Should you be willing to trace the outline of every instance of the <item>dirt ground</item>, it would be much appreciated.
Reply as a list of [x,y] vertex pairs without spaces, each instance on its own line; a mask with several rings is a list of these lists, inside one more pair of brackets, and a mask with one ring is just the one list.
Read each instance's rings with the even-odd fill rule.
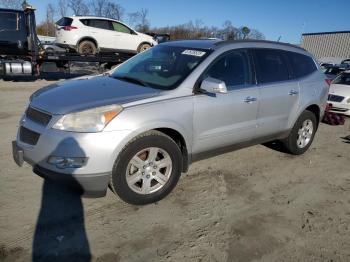
[[341,138],[350,134],[350,120],[343,126],[332,126],[321,124],[313,144],[307,153],[297,157],[288,155],[261,145],[240,150],[193,164],[188,173],[183,175],[174,191],[165,199],[155,204],[139,207],[126,204],[109,191],[106,197],[97,199],[82,199],[68,189],[48,182],[33,174],[29,166],[17,167],[11,157],[11,142],[15,137],[19,119],[32,92],[52,82],[41,80],[34,82],[4,82],[0,81],[0,261],[98,261],[273,261],[350,261],[350,144]]

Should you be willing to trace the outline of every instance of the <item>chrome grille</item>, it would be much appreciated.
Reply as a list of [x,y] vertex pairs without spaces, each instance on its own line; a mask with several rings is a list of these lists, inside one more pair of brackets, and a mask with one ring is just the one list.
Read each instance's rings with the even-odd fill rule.
[[339,102],[341,102],[344,98],[345,97],[341,96],[329,94],[328,99],[328,101]]

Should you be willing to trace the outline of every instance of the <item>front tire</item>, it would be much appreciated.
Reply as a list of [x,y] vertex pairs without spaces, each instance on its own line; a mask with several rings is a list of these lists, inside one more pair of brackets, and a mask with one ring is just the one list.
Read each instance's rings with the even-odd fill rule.
[[178,146],[169,136],[157,131],[150,131],[136,137],[127,144],[118,156],[113,168],[110,184],[111,189],[123,200],[128,203],[138,205],[143,205],[155,202],[160,200],[169,194],[176,185],[181,174],[182,166],[182,155]]
[[142,45],[141,43],[137,49],[137,52],[140,53],[152,47],[151,46],[151,45],[147,43],[143,43]]
[[306,110],[299,117],[289,135],[283,142],[286,148],[290,154],[296,155],[300,155],[306,152],[311,145],[313,141],[317,128],[317,122],[315,114],[313,112]]

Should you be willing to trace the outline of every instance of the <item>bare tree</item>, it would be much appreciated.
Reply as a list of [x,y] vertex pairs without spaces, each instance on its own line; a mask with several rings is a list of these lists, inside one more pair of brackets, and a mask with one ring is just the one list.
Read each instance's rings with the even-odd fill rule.
[[58,8],[60,16],[63,17],[67,16],[68,12],[68,0],[58,0]]
[[0,0],[0,7],[12,9],[21,9],[23,1],[24,0]]
[[255,29],[251,29],[250,32],[247,37],[248,39],[252,39],[263,40],[265,39],[265,37],[263,33]]
[[[222,28],[214,27],[203,26],[200,20],[196,20],[195,22],[191,21],[185,24],[178,25],[158,28],[152,28],[151,31],[155,33],[167,33],[171,35],[171,39],[196,39],[206,37],[214,37],[219,38],[224,40],[231,39],[243,39],[244,36],[242,31],[243,27],[237,28],[233,26],[232,22],[228,20],[224,22]],[[250,29],[249,33],[245,30],[247,39],[265,39],[264,35],[259,31],[255,29]]]
[[102,16],[104,15],[103,12],[106,8],[106,6],[109,1],[107,0],[93,0],[91,1],[92,7],[92,8],[94,15],[98,16]]
[[132,13],[128,13],[128,24],[134,27],[136,27],[137,22],[139,18],[139,14],[138,12],[134,12]]
[[148,18],[148,10],[143,8],[140,11],[128,14],[129,21],[129,25],[130,24],[136,28],[138,30],[142,32],[145,32],[149,30],[150,26],[150,24]]
[[118,20],[121,20],[124,13],[124,9],[118,4],[110,0],[92,0],[91,4],[92,8],[93,14],[97,16],[101,16],[111,18]]
[[237,28],[233,26],[232,22],[230,20],[226,20],[223,24],[222,36],[220,37],[226,40],[232,40],[237,38],[238,30]]
[[55,34],[54,18],[54,14],[55,10],[52,4],[51,3],[47,5],[46,12],[46,19],[44,23],[45,23],[46,35],[50,36],[54,36]]
[[110,18],[115,19],[121,21],[123,17],[124,13],[124,8],[118,4],[112,2],[108,2],[106,5],[106,7],[103,13],[104,16]]
[[68,0],[68,5],[71,9],[74,15],[87,15],[89,13],[89,9],[84,0]]

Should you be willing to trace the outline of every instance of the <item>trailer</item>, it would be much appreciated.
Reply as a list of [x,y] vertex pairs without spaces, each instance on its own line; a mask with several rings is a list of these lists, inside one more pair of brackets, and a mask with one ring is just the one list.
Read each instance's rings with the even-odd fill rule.
[[135,53],[110,52],[106,53],[99,53],[95,55],[81,55],[67,50],[64,53],[46,52],[42,46],[36,32],[35,9],[26,3],[23,3],[23,10],[5,9],[0,9],[0,78],[6,79],[23,76],[28,77],[38,77],[52,73],[63,73],[66,75],[70,75],[72,63],[94,63],[98,65],[99,71],[103,71],[108,70],[132,57]]

